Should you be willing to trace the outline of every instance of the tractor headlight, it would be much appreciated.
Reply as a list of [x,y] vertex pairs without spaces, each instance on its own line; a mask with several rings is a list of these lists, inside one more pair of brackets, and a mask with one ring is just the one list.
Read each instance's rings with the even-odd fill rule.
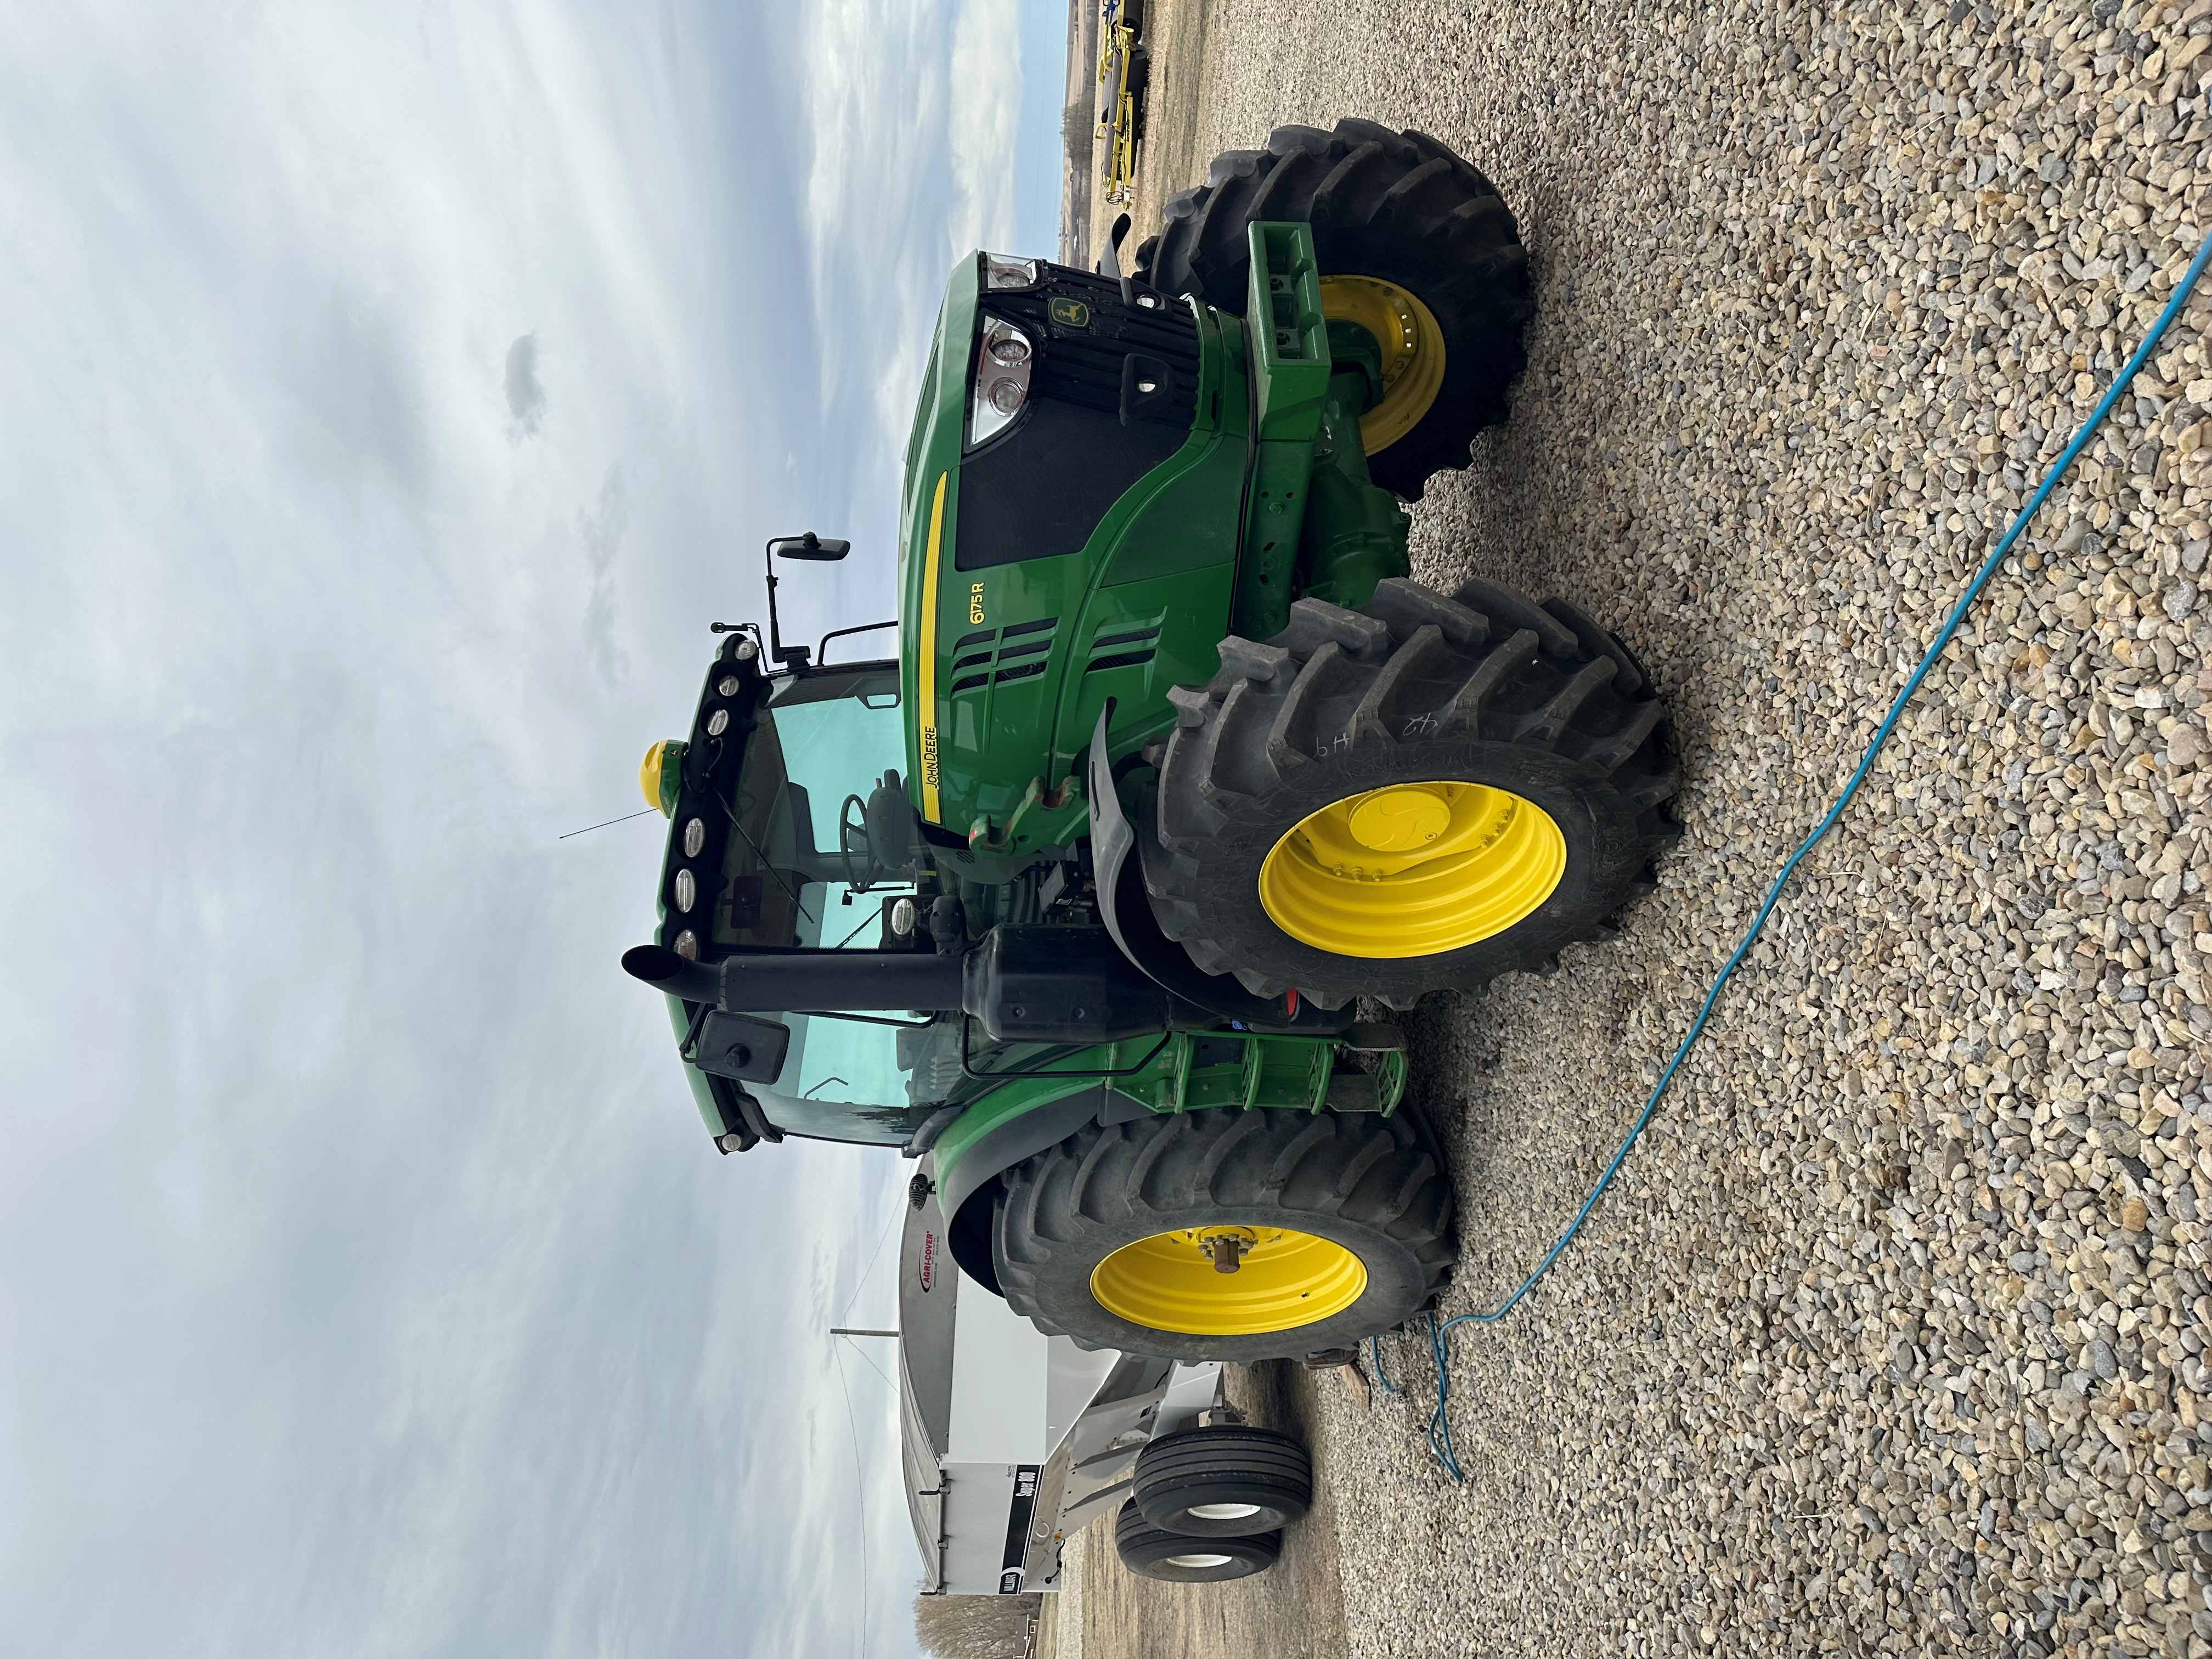
[[692,930],[686,929],[680,932],[673,940],[672,947],[678,956],[687,960],[696,961],[699,948],[697,937]]
[[692,909],[696,899],[696,880],[693,872],[688,868],[680,868],[676,873],[673,882],[673,896],[678,910],[688,913]]
[[1035,359],[1034,345],[1020,329],[1000,318],[985,317],[974,374],[969,441],[970,447],[985,442],[1005,428],[1021,410],[1027,398]]
[[695,817],[688,821],[684,828],[682,843],[686,858],[697,858],[703,851],[706,836],[706,828],[702,819]]
[[983,286],[988,290],[1011,290],[1034,287],[1039,280],[1040,270],[1038,262],[1033,259],[1016,259],[985,253],[983,257]]

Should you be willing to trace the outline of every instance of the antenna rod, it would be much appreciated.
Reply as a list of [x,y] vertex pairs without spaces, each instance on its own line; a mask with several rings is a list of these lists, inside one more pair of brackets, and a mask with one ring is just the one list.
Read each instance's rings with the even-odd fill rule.
[[641,817],[659,812],[659,807],[649,807],[645,809],[558,836],[556,840],[566,840],[602,828]]
[[831,1328],[830,1334],[851,1337],[868,1337],[896,1338],[900,1334],[897,1330],[844,1328]]

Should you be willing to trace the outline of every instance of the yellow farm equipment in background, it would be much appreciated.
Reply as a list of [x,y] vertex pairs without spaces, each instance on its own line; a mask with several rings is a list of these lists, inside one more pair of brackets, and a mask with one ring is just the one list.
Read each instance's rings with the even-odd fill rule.
[[1143,22],[1141,0],[1105,0],[1101,17],[1101,52],[1097,79],[1101,87],[1097,119],[1105,156],[1102,171],[1107,202],[1124,204],[1133,198],[1136,145],[1141,135],[1142,105],[1149,76],[1149,55],[1140,42]]

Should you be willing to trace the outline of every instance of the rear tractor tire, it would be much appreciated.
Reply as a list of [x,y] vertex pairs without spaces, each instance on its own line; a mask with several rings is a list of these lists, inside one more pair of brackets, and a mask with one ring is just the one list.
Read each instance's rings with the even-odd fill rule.
[[1183,1359],[1258,1360],[1293,1358],[1393,1330],[1433,1304],[1454,1256],[1449,1179],[1410,1115],[1215,1108],[1087,1127],[1006,1173],[994,1220],[993,1266],[1007,1304],[1048,1334],[1066,1334],[1085,1346]]
[[1382,351],[1384,394],[1362,418],[1363,442],[1374,482],[1412,501],[1436,471],[1466,468],[1475,434],[1505,419],[1507,386],[1526,362],[1519,335],[1533,308],[1526,258],[1513,216],[1491,183],[1470,164],[1434,138],[1361,120],[1344,120],[1330,132],[1298,125],[1276,129],[1264,149],[1228,152],[1213,161],[1206,184],[1180,193],[1165,204],[1163,228],[1134,253],[1137,280],[1242,314],[1248,304],[1249,225],[1260,221],[1305,221],[1312,230],[1325,313],[1365,327]]
[[1224,639],[1219,671],[1207,685],[1170,691],[1179,718],[1161,758],[1156,808],[1140,842],[1148,892],[1160,925],[1205,972],[1231,974],[1255,996],[1298,996],[1330,1009],[1364,994],[1401,1009],[1437,989],[1474,989],[1509,971],[1555,972],[1561,947],[1616,933],[1618,913],[1656,883],[1655,860],[1680,836],[1671,806],[1680,781],[1662,708],[1633,656],[1575,607],[1475,580],[1449,599],[1407,580],[1391,579],[1358,611],[1303,599],[1285,630],[1267,643]]
[[1281,1542],[1279,1532],[1242,1536],[1193,1537],[1152,1527],[1132,1500],[1126,1502],[1117,1517],[1115,1530],[1115,1549],[1125,1567],[1140,1577],[1173,1583],[1213,1583],[1244,1577],[1266,1571],[1279,1559]]

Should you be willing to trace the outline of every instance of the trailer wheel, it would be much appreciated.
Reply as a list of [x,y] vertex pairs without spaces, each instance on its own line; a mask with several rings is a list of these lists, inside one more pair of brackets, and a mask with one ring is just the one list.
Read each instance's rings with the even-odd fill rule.
[[1168,292],[1190,293],[1233,313],[1248,307],[1249,226],[1256,221],[1303,221],[1311,225],[1326,314],[1364,327],[1382,349],[1384,394],[1360,422],[1373,480],[1411,501],[1437,471],[1466,468],[1475,434],[1505,419],[1507,386],[1526,362],[1519,335],[1533,308],[1526,258],[1513,216],[1490,182],[1465,160],[1428,135],[1347,119],[1328,132],[1299,125],[1276,129],[1264,150],[1230,151],[1213,161],[1206,182],[1168,201],[1161,230],[1133,255],[1137,279]]
[[1396,1328],[1434,1301],[1454,1255],[1449,1180],[1409,1115],[1215,1108],[1088,1127],[1006,1173],[994,1220],[993,1262],[1005,1300],[1048,1334],[1064,1334],[1087,1346],[1176,1358],[1249,1361],[1293,1357]]
[[1555,972],[1561,947],[1617,933],[1616,915],[1655,883],[1655,861],[1680,834],[1671,805],[1681,781],[1662,707],[1632,655],[1577,609],[1476,580],[1448,599],[1407,580],[1388,579],[1358,612],[1308,599],[1292,605],[1290,626],[1269,641],[1223,641],[1221,669],[1208,684],[1170,691],[1179,717],[1160,762],[1157,806],[1139,831],[1147,891],[1160,927],[1206,972],[1232,974],[1255,996],[1299,995],[1328,1009],[1364,995],[1403,1008],[1433,990],[1476,988],[1508,971]]
[[1132,1480],[1134,1502],[1148,1523],[1164,1531],[1204,1538],[1240,1537],[1279,1529],[1304,1517],[1312,1502],[1312,1468],[1305,1447],[1286,1434],[1258,1426],[1220,1425],[1190,1429],[1158,1437],[1141,1449]]
[[1115,1540],[1119,1558],[1129,1571],[1140,1577],[1176,1583],[1212,1583],[1240,1578],[1265,1571],[1280,1558],[1281,1538],[1278,1532],[1239,1536],[1194,1537],[1152,1527],[1131,1500],[1124,1504],[1115,1523]]

